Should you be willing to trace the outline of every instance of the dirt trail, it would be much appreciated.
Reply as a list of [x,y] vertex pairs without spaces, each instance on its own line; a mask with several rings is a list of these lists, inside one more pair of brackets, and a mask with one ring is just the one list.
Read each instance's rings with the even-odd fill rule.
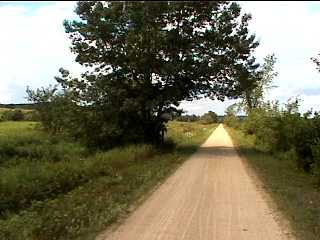
[[107,240],[242,240],[271,240],[288,239],[287,230],[280,226],[275,219],[275,215],[266,200],[265,195],[256,185],[234,148],[231,139],[221,124],[219,126],[195,154],[194,154],[147,199],[127,220],[113,232],[106,232],[97,238]]

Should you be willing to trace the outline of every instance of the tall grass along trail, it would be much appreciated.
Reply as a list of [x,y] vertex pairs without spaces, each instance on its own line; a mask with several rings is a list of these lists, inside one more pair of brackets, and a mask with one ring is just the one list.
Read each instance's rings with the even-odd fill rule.
[[126,220],[115,230],[108,230],[99,236],[98,240],[130,240],[134,239],[145,240],[193,240],[197,239],[206,240],[218,239],[223,240],[270,240],[291,239],[289,231],[279,224],[263,193],[256,185],[236,151],[229,136],[221,124],[198,150],[171,176]]

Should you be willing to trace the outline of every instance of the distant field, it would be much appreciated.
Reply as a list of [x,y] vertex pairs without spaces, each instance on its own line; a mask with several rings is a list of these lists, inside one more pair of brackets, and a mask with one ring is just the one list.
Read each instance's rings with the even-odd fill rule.
[[85,147],[69,140],[57,137],[51,137],[38,129],[36,122],[0,122],[0,239],[94,239],[95,235],[126,213],[131,204],[143,195],[180,165],[209,135],[217,124],[206,125],[195,123],[169,122],[166,139],[168,143],[164,149],[157,149],[149,145],[134,145],[116,148],[105,152],[91,152]]
[[35,111],[33,109],[29,109],[17,108],[0,108],[0,114],[3,112],[7,111],[20,110],[23,112],[28,112]]
[[24,104],[0,104],[0,108],[13,109],[26,109],[28,110],[33,109],[34,109],[38,106],[35,104],[30,104],[26,103]]
[[[5,122],[0,122],[0,136],[5,136],[12,137],[20,136],[21,138],[26,136],[31,137],[31,135],[36,135],[40,137],[39,135],[43,136],[45,135],[44,133],[40,131],[35,129],[35,127],[40,123],[28,121],[3,121]],[[0,138],[1,141],[1,137]]]

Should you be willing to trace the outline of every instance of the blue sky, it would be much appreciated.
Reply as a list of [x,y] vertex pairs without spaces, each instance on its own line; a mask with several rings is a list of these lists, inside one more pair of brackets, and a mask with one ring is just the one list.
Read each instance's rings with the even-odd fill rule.
[[[0,6],[0,66],[1,70],[0,103],[17,103],[26,102],[25,91],[27,85],[33,88],[54,84],[54,76],[58,74],[58,68],[63,67],[79,74],[83,69],[74,61],[74,56],[69,52],[70,42],[64,32],[62,23],[64,19],[71,19],[76,17],[73,11],[75,7],[75,2],[10,2],[1,1]],[[255,53],[259,61],[267,54],[274,53],[278,60],[276,65],[279,75],[274,81],[278,88],[272,90],[266,95],[269,100],[279,99],[282,103],[294,96],[299,96],[303,101],[300,108],[303,113],[311,108],[320,111],[320,75],[310,58],[320,53],[320,29],[318,25],[320,18],[320,2],[240,2],[245,12],[251,12],[253,17],[250,24],[250,28],[260,41],[260,45]],[[222,114],[227,106],[235,101],[228,101],[222,102],[203,99],[198,101],[184,102],[180,105],[190,113],[201,114],[210,110]]]

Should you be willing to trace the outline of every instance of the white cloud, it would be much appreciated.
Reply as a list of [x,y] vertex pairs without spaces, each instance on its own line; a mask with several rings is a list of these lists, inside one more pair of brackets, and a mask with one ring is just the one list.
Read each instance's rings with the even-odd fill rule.
[[62,25],[64,19],[69,19],[75,16],[73,12],[75,6],[75,2],[68,3],[52,3],[33,9],[28,8],[28,4],[20,5],[10,5],[0,6],[0,27],[1,31],[0,44],[0,63],[1,69],[0,102],[4,103],[15,102],[24,102],[25,94],[21,92],[22,87],[24,90],[28,84],[33,88],[44,86],[54,83],[53,77],[58,74],[58,68],[64,67],[78,72],[81,66],[74,62],[74,58],[69,49],[70,43]]
[[319,111],[320,109],[320,95],[310,96],[304,95],[304,94],[299,97],[303,100],[300,105],[300,108],[307,110]]

